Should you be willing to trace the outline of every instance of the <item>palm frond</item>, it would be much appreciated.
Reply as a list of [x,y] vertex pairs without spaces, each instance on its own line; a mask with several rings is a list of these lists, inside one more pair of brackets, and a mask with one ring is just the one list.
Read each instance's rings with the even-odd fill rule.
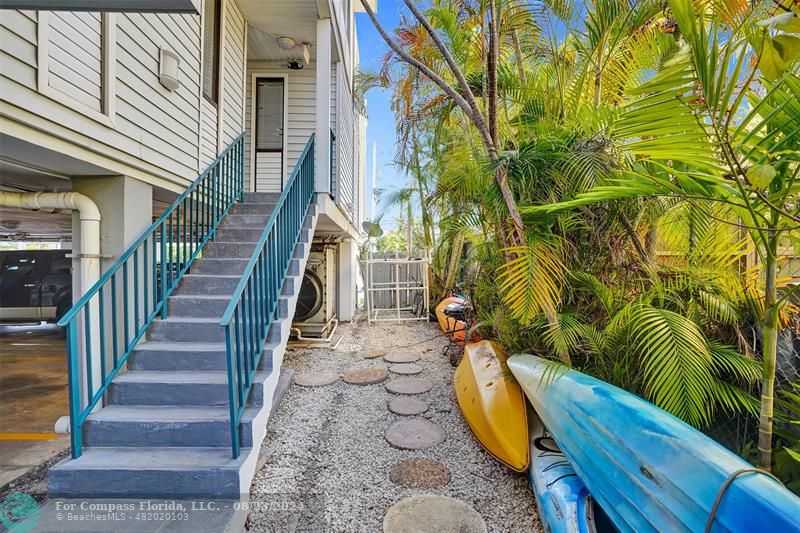
[[714,377],[712,373],[712,358],[707,341],[696,324],[678,313],[645,305],[638,307],[632,315],[630,325],[630,334],[634,349],[642,360],[642,370],[646,394],[654,403],[678,417],[696,426],[703,426],[710,421],[711,414],[709,398],[709,391],[714,385]]
[[563,287],[565,268],[552,245],[534,241],[525,246],[511,247],[502,251],[515,257],[504,264],[498,271],[498,284],[505,303],[511,311],[512,315],[524,324],[528,324],[541,313],[555,314]]

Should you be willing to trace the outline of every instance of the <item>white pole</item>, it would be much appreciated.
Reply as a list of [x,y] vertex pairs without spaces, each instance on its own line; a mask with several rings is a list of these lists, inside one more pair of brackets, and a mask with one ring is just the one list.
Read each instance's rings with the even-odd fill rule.
[[372,158],[372,176],[371,199],[371,220],[375,221],[377,217],[376,198],[377,167],[377,143],[373,141]]
[[317,45],[315,71],[316,88],[315,97],[316,112],[315,125],[316,136],[315,143],[315,192],[331,193],[330,174],[330,149],[331,73],[332,58],[331,45],[331,20],[327,18],[317,20],[316,29],[316,41]]

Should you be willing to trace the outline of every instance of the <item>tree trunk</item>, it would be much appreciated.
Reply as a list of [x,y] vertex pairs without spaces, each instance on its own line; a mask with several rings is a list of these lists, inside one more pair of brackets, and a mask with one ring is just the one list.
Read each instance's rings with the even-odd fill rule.
[[521,84],[525,85],[526,80],[523,60],[520,42],[516,28],[512,32],[512,39],[514,48],[516,67],[517,65],[518,74]]
[[[496,166],[499,162],[498,148],[491,137],[489,127],[485,122],[463,73],[453,59],[452,55],[428,21],[411,0],[406,0],[406,4],[420,23],[425,27],[434,44],[441,53],[446,62],[458,81],[466,96],[461,96],[453,87],[448,84],[430,68],[414,58],[396,42],[388,34],[378,20],[372,8],[367,0],[361,0],[362,5],[381,36],[393,51],[405,62],[415,68],[445,92],[461,109],[480,133],[481,138],[491,162]],[[522,242],[522,233],[523,223],[512,193],[506,181],[505,174],[501,169],[495,172],[495,179],[499,187],[507,208],[515,226],[515,233],[518,241]]]
[[498,97],[497,74],[498,44],[497,22],[498,10],[494,0],[490,0],[489,5],[490,24],[489,29],[489,47],[487,60],[488,82],[488,119],[490,137],[496,150],[500,151],[500,145],[497,128],[497,101]]
[[620,219],[624,227],[629,238],[634,246],[641,261],[645,264],[649,264],[649,256],[647,252],[643,247],[642,244],[633,227],[625,214],[621,212]]
[[450,256],[445,277],[443,291],[440,299],[446,297],[449,290],[454,288],[456,274],[457,274],[458,263],[463,247],[464,237],[459,233],[454,237]]
[[768,239],[765,257],[766,283],[764,298],[765,312],[763,330],[763,367],[759,424],[758,453],[758,466],[768,471],[771,469],[773,420],[774,386],[776,365],[778,326],[777,285],[777,256],[779,233],[772,226],[768,231]]
[[420,198],[421,215],[425,242],[425,246],[430,249],[433,245],[432,234],[432,224],[426,201],[426,196],[424,188],[419,153],[419,146],[415,137],[412,132],[413,139],[414,161],[414,170],[417,182],[418,193]]

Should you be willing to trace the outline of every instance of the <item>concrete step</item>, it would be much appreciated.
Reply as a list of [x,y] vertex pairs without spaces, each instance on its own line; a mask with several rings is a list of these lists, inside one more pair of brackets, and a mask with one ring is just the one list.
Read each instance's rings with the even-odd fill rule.
[[179,295],[232,295],[242,276],[240,275],[200,274],[187,274],[182,279],[174,294]]
[[219,447],[141,447],[137,448],[119,447],[99,447],[95,448],[84,448],[82,456],[77,459],[65,459],[50,469],[48,476],[48,496],[52,498],[166,498],[170,499],[189,498],[240,498],[239,473],[251,450],[243,449],[238,459],[231,459],[231,448]]
[[[108,405],[89,416],[84,426],[84,445],[91,447],[142,447],[165,446],[190,447],[225,447],[230,451],[231,442],[230,429],[230,413],[228,407],[188,406],[140,406]],[[252,447],[252,418],[258,408],[247,408],[244,413],[239,427],[242,447]]]
[[219,229],[230,227],[241,227],[264,228],[269,218],[269,215],[263,214],[241,214],[229,213],[222,222]]
[[148,340],[168,342],[208,342],[225,343],[225,331],[219,324],[218,319],[208,318],[170,317],[165,320],[155,320],[151,325],[148,331]]
[[299,283],[303,283],[301,279],[298,284],[294,283],[298,276],[295,275],[287,274],[287,276],[282,287],[282,295],[287,296],[291,295],[295,292],[295,288],[299,290]]
[[232,226],[218,229],[216,233],[216,242],[256,242],[260,239],[263,232],[263,228],[235,227]]
[[227,357],[225,343],[178,342],[164,342],[148,341],[137,344],[127,362],[129,369],[147,371],[184,371],[189,368],[198,371],[222,371],[227,369]]
[[231,209],[230,213],[238,215],[249,214],[270,215],[275,207],[275,203],[236,203]]
[[254,242],[209,242],[204,246],[203,255],[204,258],[222,258],[245,259],[249,259],[254,248]]
[[244,203],[275,203],[279,197],[281,193],[273,192],[274,193],[266,192],[245,192],[243,196],[244,200]]
[[212,258],[204,257],[192,263],[191,270],[191,274],[214,274],[233,275],[240,276],[244,271],[249,259]]
[[[164,406],[229,406],[227,371],[208,372],[180,370],[178,371],[137,371],[129,372],[114,379],[109,389],[108,402],[113,405]],[[256,373],[250,403],[257,406],[263,404],[263,392],[262,383],[269,375]]]
[[[180,313],[211,315],[219,312],[225,295],[177,293],[171,297],[169,319],[153,321],[146,338],[139,342],[127,362],[130,372],[117,377],[108,393],[109,404],[91,415],[85,423],[83,456],[75,460],[68,459],[51,468],[49,476],[50,497],[185,498],[237,498],[250,487],[271,404],[263,402],[277,389],[276,404],[289,381],[288,376],[278,379],[278,365],[284,352],[292,313],[316,218],[316,206],[312,205],[300,243],[295,249],[278,314],[283,318],[272,322],[259,366],[260,370],[252,398],[261,404],[248,406],[239,429],[243,448],[239,459],[231,461],[229,408],[227,404],[227,358],[224,333],[217,316],[180,316]],[[204,249],[203,258],[194,264],[190,276],[241,277],[254,243],[245,241],[211,242]],[[239,207],[222,222],[231,238],[243,238],[252,232],[236,234],[238,229],[263,229],[268,217],[265,207],[275,199],[267,196],[252,196],[254,207]],[[198,278],[186,284],[206,289],[211,282]]]
[[[139,371],[168,371],[183,372],[189,369],[198,372],[216,371],[221,372],[227,372],[227,355],[224,343],[174,342],[162,342],[148,341],[139,343],[128,359],[128,369]],[[263,348],[258,370],[264,372],[272,371],[272,352],[277,348],[277,344],[267,342]]]
[[181,295],[170,296],[167,303],[168,307],[168,315],[178,317],[211,318],[221,318],[230,301],[230,295]]

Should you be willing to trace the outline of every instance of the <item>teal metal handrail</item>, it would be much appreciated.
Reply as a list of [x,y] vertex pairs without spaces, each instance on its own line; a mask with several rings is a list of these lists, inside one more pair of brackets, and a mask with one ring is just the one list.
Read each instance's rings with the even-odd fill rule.
[[233,204],[241,198],[244,188],[244,137],[242,133],[119,258],[58,322],[67,331],[69,404],[72,457],[77,459],[82,453],[82,426],[103,397],[115,377],[156,316],[167,317],[167,300],[205,244],[215,236],[216,229]]
[[312,133],[294,168],[259,239],[220,323],[225,330],[232,447],[232,455],[235,460],[240,454],[240,438],[239,427],[261,358],[271,323],[277,317],[279,300],[283,283],[291,263],[307,212],[314,195],[314,136]]

